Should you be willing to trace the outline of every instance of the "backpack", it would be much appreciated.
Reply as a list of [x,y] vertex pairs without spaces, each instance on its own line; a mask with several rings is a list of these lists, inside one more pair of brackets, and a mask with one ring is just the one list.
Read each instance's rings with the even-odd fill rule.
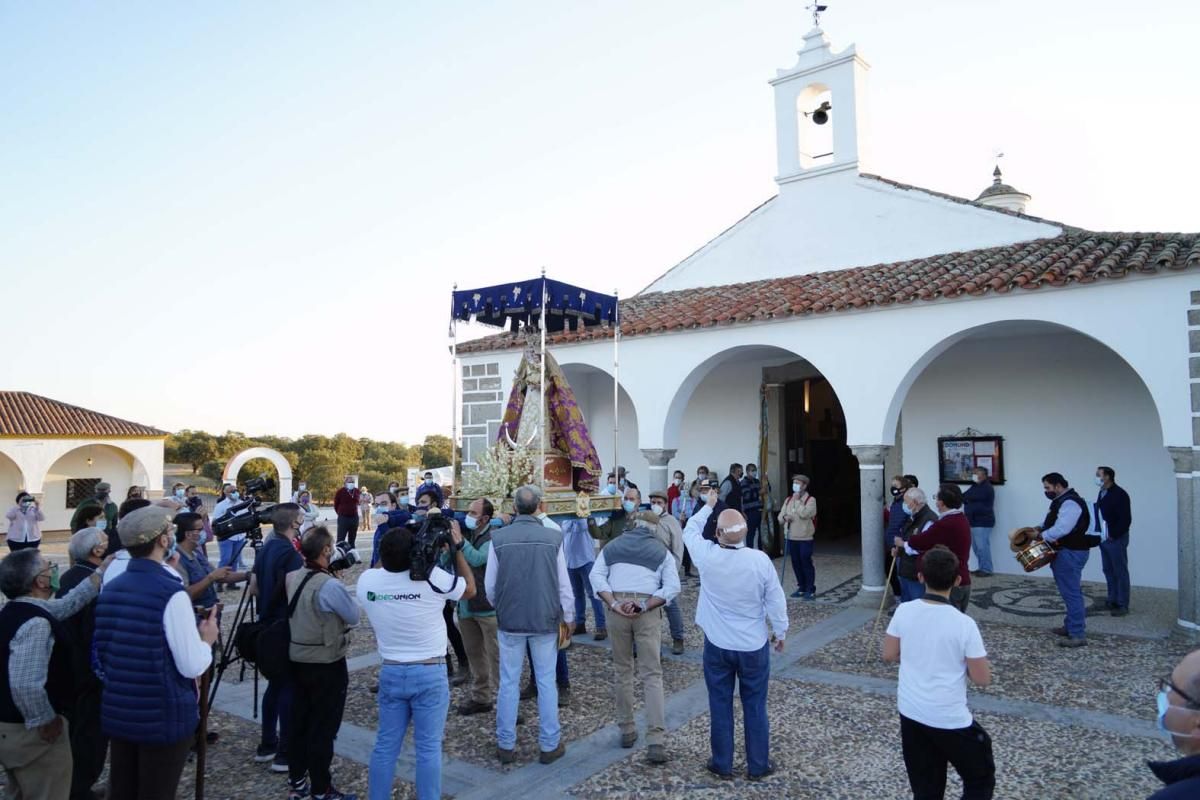
[[261,674],[269,681],[285,680],[290,673],[290,665],[289,650],[291,641],[290,618],[293,614],[307,582],[320,572],[312,570],[301,582],[287,609],[287,614],[282,618],[266,624],[260,623],[248,623],[262,626],[254,638],[253,649],[257,658],[253,660]]

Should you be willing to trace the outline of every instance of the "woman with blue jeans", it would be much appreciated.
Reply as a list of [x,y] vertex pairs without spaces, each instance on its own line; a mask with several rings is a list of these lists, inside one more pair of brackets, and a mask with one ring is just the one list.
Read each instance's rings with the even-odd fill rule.
[[806,476],[799,474],[792,477],[792,493],[784,503],[778,518],[785,531],[786,543],[797,582],[797,589],[789,596],[805,600],[815,600],[815,566],[813,561],[815,526],[817,511],[816,501],[807,491],[809,481]]
[[380,568],[367,570],[360,576],[355,593],[375,633],[382,662],[379,683],[379,728],[369,767],[369,800],[390,800],[392,793],[396,765],[409,724],[413,723],[416,760],[416,788],[418,800],[441,800],[442,743],[450,696],[445,660],[447,637],[442,615],[445,602],[472,598],[476,591],[474,575],[462,552],[462,537],[457,521],[450,523],[458,577],[434,566],[427,581],[414,581],[410,576],[412,533],[405,527],[387,530],[380,540]]

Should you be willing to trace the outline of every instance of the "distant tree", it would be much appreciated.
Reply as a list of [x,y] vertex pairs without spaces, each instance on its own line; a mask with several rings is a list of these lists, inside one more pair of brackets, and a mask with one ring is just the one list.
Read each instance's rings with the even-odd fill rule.
[[270,460],[261,458],[255,458],[248,461],[240,470],[237,477],[237,483],[243,484],[250,479],[265,475],[278,485],[279,479],[278,470]]
[[453,459],[454,450],[451,438],[441,435],[430,435],[425,437],[421,450],[421,462],[420,466],[427,469],[450,465]]
[[220,454],[217,441],[212,435],[201,431],[184,430],[168,437],[164,445],[164,458],[169,463],[185,463],[191,466],[194,476],[205,462],[219,458]]
[[218,484],[218,489],[223,476],[224,462],[214,460],[204,463],[199,470],[200,475],[213,481]]

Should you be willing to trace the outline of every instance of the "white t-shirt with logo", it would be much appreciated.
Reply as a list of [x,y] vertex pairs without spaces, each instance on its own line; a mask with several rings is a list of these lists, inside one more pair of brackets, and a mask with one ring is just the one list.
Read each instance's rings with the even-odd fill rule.
[[445,656],[447,647],[446,629],[442,615],[445,602],[461,600],[466,588],[466,581],[436,567],[431,571],[430,579],[444,594],[436,592],[427,581],[412,581],[409,571],[389,572],[381,568],[367,569],[358,579],[356,590],[357,598],[375,632],[379,653],[385,661],[412,662]]
[[966,701],[966,658],[985,658],[986,653],[977,624],[972,618],[947,604],[918,600],[900,604],[886,633],[900,639],[901,649],[898,692],[898,709],[903,716],[934,728],[951,730],[969,727],[973,720]]

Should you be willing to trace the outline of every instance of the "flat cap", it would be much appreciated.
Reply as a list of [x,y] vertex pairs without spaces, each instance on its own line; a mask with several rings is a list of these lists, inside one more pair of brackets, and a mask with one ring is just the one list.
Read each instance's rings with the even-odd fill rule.
[[648,497],[651,499],[657,498],[665,500],[668,498],[666,491],[654,490],[649,493]]
[[129,547],[146,543],[169,531],[172,522],[173,512],[163,507],[151,505],[134,510],[121,519],[118,525],[118,533],[122,546]]
[[100,482],[96,484],[95,489],[98,492],[107,491],[111,491],[111,485],[106,482]]

